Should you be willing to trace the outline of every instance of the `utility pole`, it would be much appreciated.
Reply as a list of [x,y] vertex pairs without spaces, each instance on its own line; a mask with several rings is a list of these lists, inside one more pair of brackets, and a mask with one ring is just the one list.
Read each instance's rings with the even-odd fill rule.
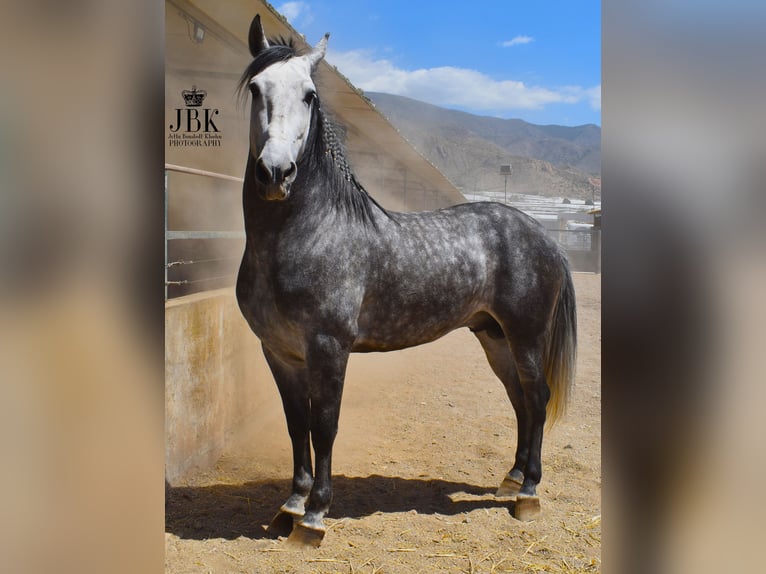
[[403,173],[403,199],[404,209],[407,210],[407,170],[408,169],[404,168]]
[[508,178],[512,172],[512,167],[510,163],[506,165],[500,165],[500,174],[504,176],[504,201],[506,205],[508,204],[507,191],[507,184]]

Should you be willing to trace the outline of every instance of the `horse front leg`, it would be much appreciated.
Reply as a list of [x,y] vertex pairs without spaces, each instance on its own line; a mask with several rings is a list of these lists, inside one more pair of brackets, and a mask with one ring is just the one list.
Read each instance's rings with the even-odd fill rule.
[[306,369],[286,364],[264,345],[263,351],[281,395],[293,452],[293,475],[291,493],[289,497],[272,520],[267,530],[271,534],[277,536],[288,536],[291,532],[295,522],[305,514],[305,503],[308,498],[313,482],[310,447],[310,403],[308,379]]
[[333,444],[337,433],[345,371],[349,355],[350,345],[345,345],[335,337],[320,335],[310,341],[307,358],[311,407],[310,423],[312,440],[315,456],[315,469],[314,480],[303,518],[296,523],[288,541],[295,544],[319,547],[326,531],[323,520],[329,509],[332,499],[331,465]]

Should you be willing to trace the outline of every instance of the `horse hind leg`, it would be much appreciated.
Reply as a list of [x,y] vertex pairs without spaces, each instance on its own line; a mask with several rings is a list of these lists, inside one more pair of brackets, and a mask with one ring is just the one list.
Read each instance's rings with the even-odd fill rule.
[[517,420],[517,443],[514,463],[511,469],[506,475],[496,493],[496,497],[515,497],[521,489],[524,478],[524,470],[527,464],[529,453],[529,418],[527,417],[523,393],[516,366],[510,347],[499,325],[495,324],[475,333],[484,350],[491,367],[503,384],[516,414]]
[[524,478],[514,508],[514,516],[521,520],[534,520],[540,516],[540,504],[536,489],[542,477],[542,469],[541,454],[544,426],[546,418],[546,410],[551,394],[546,378],[543,360],[543,344],[536,341],[513,342],[512,348],[523,398],[523,408],[517,410],[525,413],[527,433],[526,437],[528,450],[526,464],[524,468]]

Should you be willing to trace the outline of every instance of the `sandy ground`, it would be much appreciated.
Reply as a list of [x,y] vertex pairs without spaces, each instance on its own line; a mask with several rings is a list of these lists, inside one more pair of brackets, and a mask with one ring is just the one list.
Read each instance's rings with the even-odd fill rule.
[[576,386],[567,416],[546,433],[543,450],[543,478],[538,490],[544,511],[540,521],[520,522],[511,517],[512,502],[492,496],[512,462],[516,438],[516,419],[503,388],[489,368],[478,342],[467,329],[455,332],[432,344],[396,353],[352,356],[348,371],[339,430],[333,457],[334,503],[325,524],[330,528],[320,549],[292,550],[266,534],[265,527],[289,493],[291,468],[290,445],[276,389],[271,403],[259,405],[252,427],[242,434],[214,469],[189,476],[184,485],[168,489],[166,508],[166,573],[399,573],[600,572],[601,564],[600,328],[601,292],[599,275],[576,274],[574,278],[578,301],[579,349]]

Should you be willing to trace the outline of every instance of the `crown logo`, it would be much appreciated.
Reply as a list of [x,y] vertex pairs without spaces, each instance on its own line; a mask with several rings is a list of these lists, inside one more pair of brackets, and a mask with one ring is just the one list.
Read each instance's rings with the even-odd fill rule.
[[182,90],[182,96],[185,102],[185,105],[191,107],[200,107],[202,104],[207,94],[207,92],[203,90],[197,90],[196,85],[193,85],[191,90]]

